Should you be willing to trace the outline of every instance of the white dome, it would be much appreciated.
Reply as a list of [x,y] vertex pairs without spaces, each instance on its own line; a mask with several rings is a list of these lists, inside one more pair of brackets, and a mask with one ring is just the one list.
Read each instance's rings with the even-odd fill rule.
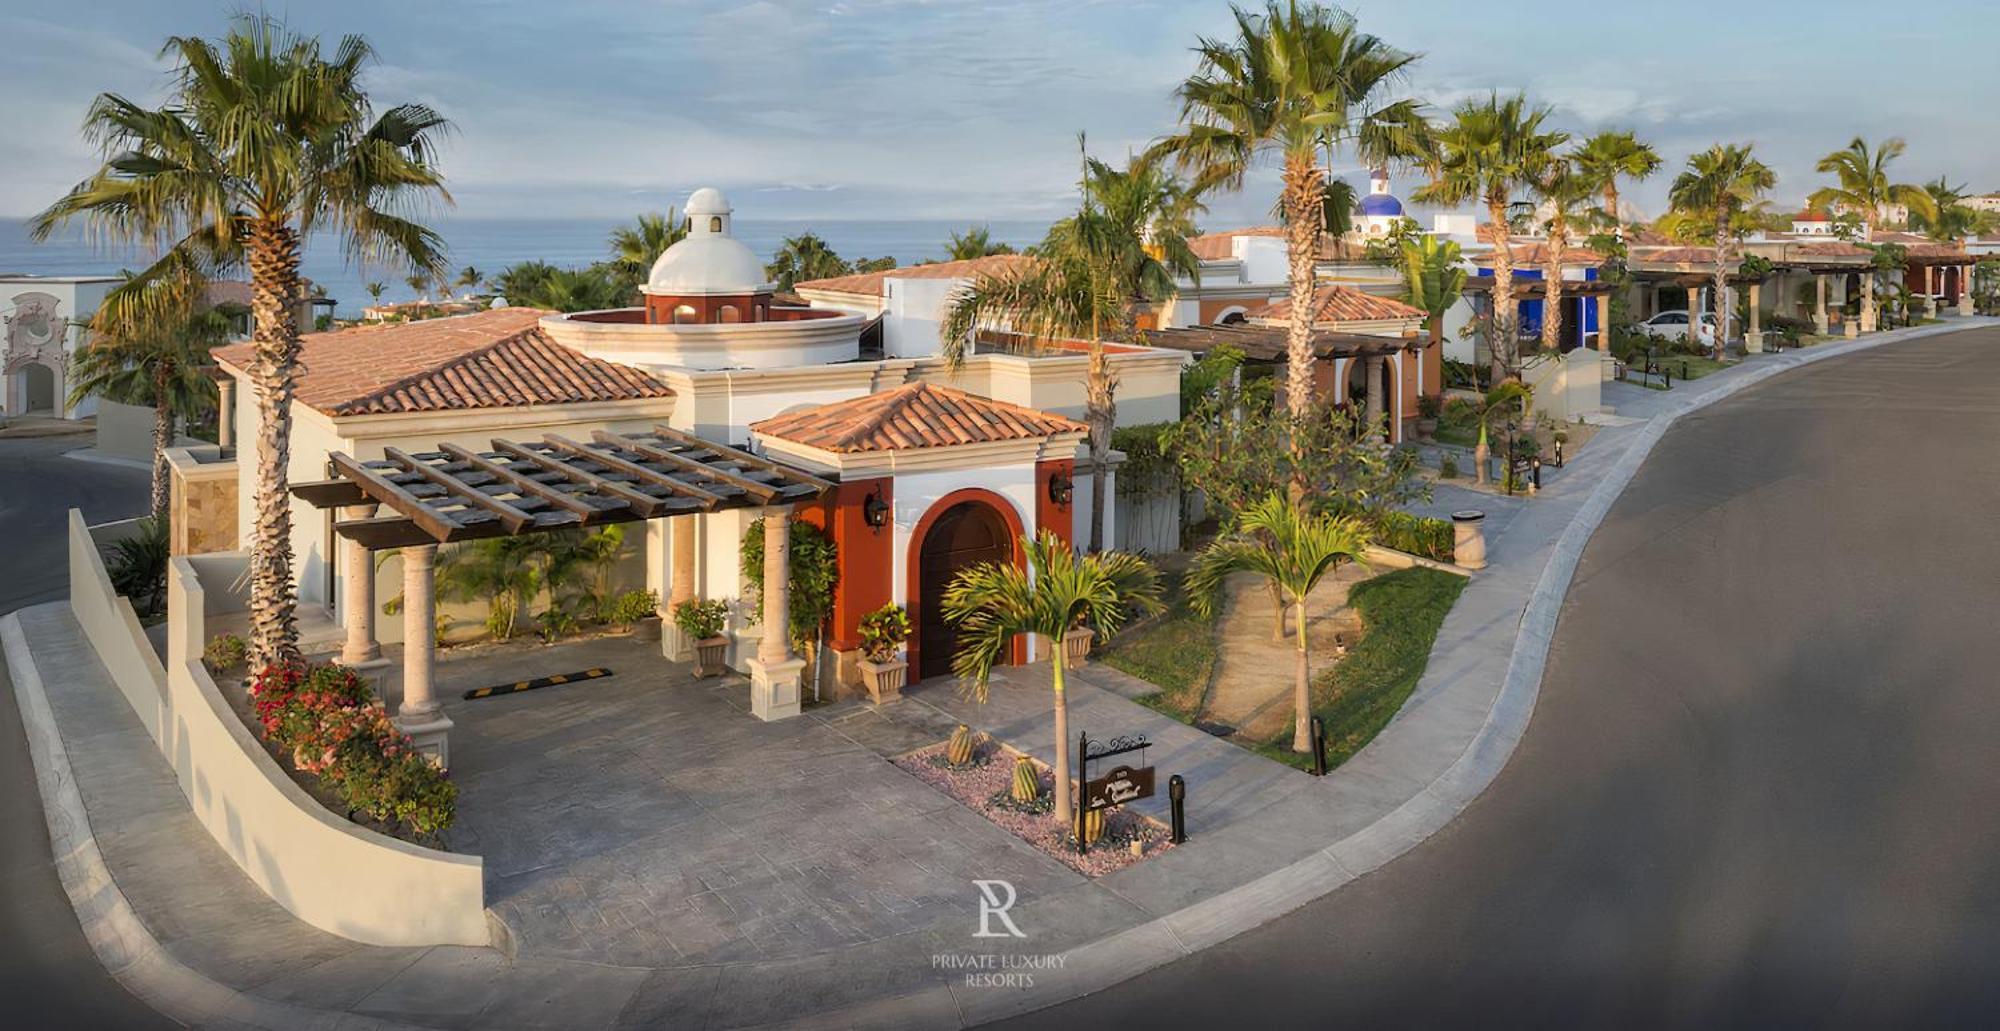
[[762,263],[748,247],[730,235],[729,215],[732,210],[722,192],[713,188],[701,188],[691,195],[684,210],[689,218],[689,235],[663,252],[652,267],[643,293],[666,295],[736,295],[769,292],[774,288],[766,277]]

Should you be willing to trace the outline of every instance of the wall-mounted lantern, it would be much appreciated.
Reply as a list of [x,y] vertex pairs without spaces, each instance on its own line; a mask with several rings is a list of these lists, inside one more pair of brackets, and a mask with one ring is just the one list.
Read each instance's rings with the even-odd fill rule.
[[1048,498],[1059,507],[1067,508],[1071,502],[1073,494],[1073,480],[1062,472],[1056,472],[1051,475],[1048,482]]
[[864,500],[862,510],[864,520],[869,527],[878,530],[888,525],[891,506],[881,498],[880,491],[871,491]]

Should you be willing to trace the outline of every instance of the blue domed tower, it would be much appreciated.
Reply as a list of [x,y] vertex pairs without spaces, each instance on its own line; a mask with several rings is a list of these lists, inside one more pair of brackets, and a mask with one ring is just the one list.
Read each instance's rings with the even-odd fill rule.
[[1369,194],[1361,199],[1358,205],[1357,227],[1364,236],[1372,237],[1383,236],[1389,233],[1395,221],[1405,217],[1404,208],[1400,201],[1389,192],[1389,178],[1386,169],[1378,168],[1371,172]]

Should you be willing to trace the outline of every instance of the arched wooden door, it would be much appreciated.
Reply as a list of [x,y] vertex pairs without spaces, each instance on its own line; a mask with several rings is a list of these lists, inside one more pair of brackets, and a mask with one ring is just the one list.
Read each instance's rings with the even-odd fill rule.
[[984,562],[1011,563],[1012,545],[1006,523],[989,504],[979,501],[964,501],[947,510],[930,526],[920,546],[918,623],[920,678],[949,674],[956,649],[957,631],[945,620],[942,610],[943,593],[958,571]]

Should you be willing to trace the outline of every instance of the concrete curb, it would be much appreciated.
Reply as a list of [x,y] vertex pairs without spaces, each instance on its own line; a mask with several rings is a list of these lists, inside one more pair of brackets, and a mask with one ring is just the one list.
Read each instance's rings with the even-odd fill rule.
[[45,816],[58,875],[93,952],[109,974],[144,1003],[170,1019],[193,1027],[220,1023],[277,1030],[301,1028],[350,1029],[391,1029],[405,1027],[362,1016],[311,1009],[267,1000],[221,984],[180,963],[149,931],[113,878],[99,850],[61,736],[16,612],[0,618],[0,642],[17,698]]
[[71,460],[151,472],[153,467],[151,462],[119,456],[95,453],[95,448],[88,447],[65,452],[63,457]]

